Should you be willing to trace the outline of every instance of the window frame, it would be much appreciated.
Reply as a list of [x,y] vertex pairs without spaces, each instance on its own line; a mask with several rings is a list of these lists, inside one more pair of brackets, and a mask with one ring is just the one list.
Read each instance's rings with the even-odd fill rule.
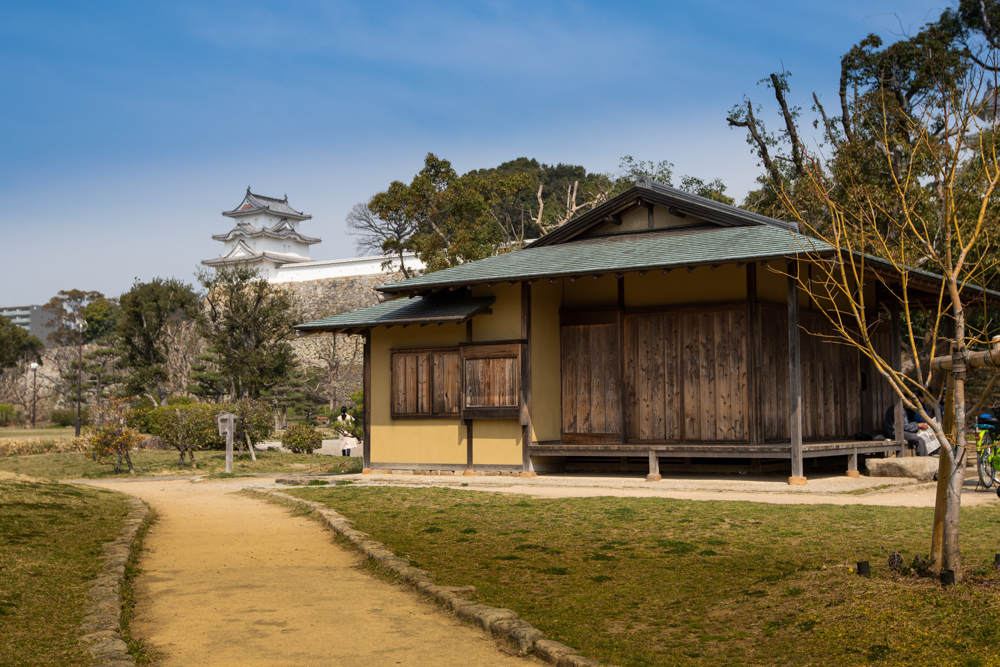
[[[462,358],[459,346],[452,346],[442,347],[400,348],[390,349],[390,417],[394,420],[429,419],[437,419],[460,420],[462,416],[462,396],[458,396],[458,408],[456,412],[436,412],[434,406],[435,389],[434,378],[434,355],[442,353],[455,353],[458,358],[458,373],[462,373]],[[401,413],[396,411],[396,392],[397,384],[396,359],[397,355],[427,355],[428,378],[427,403],[427,413]],[[463,391],[459,383],[459,392]]]

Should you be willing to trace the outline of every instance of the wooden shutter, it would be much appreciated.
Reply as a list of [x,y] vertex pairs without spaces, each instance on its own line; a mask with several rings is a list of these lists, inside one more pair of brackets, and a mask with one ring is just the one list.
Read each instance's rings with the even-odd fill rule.
[[564,324],[561,328],[562,402],[562,440],[569,443],[616,443],[621,441],[621,362],[618,325],[616,321],[612,323],[578,324]]
[[679,441],[682,437],[682,379],[680,373],[680,318],[671,314],[646,314],[627,317],[625,331],[626,359],[626,411],[627,435],[630,440],[653,441]]
[[462,347],[463,380],[464,384],[462,414],[465,419],[514,419],[519,417],[521,346],[518,342],[499,344],[475,344]]
[[460,379],[459,354],[457,348],[434,350],[405,350],[393,352],[391,361],[392,371],[391,385],[392,389],[392,418],[457,418],[459,414]]

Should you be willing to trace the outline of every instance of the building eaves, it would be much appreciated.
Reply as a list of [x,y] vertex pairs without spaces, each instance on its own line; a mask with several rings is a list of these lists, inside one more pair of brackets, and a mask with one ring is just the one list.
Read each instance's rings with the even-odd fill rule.
[[834,248],[824,242],[773,226],[713,227],[670,232],[639,233],[539,247],[530,247],[411,278],[376,288],[385,293],[415,293],[464,285],[627,272],[755,261],[812,254],[833,254]]
[[494,301],[494,297],[472,298],[448,296],[450,297],[422,297],[414,299],[402,299],[385,302],[369,307],[298,325],[293,328],[304,334],[325,332],[332,333],[365,329],[377,326],[389,326],[418,324],[449,323],[461,323],[490,307]]
[[300,220],[311,219],[312,216],[293,209],[287,202],[287,195],[283,200],[252,193],[248,187],[245,197],[236,208],[230,211],[223,211],[222,215],[235,218],[262,213],[269,213],[281,215]]

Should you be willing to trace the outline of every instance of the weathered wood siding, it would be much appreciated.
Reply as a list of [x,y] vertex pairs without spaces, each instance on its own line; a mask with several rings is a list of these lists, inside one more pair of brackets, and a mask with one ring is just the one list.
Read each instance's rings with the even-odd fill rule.
[[[863,406],[869,392],[862,392],[861,374],[862,370],[861,358],[857,348],[837,342],[833,327],[822,313],[802,311],[800,315],[800,331],[803,398],[803,439],[812,441],[849,438],[864,429]],[[764,305],[761,314],[762,417],[765,442],[788,440],[788,351],[787,309]]]
[[621,358],[619,350],[619,328],[617,324],[566,325],[561,328],[562,386],[562,431],[564,435],[590,435],[601,436],[596,440],[607,440],[621,432]]
[[514,407],[518,406],[519,380],[519,357],[502,357],[500,358],[477,358],[465,360],[465,381],[466,393],[465,406],[470,408],[485,407]]
[[[864,431],[874,434],[883,433],[885,426],[885,414],[888,408],[895,401],[895,394],[888,380],[877,371],[873,362],[865,356],[861,361],[861,370],[865,376],[865,386],[862,403]],[[874,347],[881,358],[887,360],[891,359],[891,333],[889,323],[882,323],[871,335]]]
[[460,410],[460,399],[461,395],[460,354],[459,350],[452,350],[432,353],[433,383],[433,413],[440,415],[458,415]]
[[394,413],[400,415],[420,415],[429,414],[429,378],[430,354],[426,352],[398,353],[393,355],[393,403]]
[[746,307],[738,306],[733,308],[634,315],[626,316],[626,433],[630,441],[747,441],[747,342]]

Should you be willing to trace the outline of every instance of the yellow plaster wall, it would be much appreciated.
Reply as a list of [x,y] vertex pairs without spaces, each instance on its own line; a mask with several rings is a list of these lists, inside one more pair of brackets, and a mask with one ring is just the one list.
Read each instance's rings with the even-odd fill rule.
[[532,419],[533,436],[534,441],[557,440],[561,439],[561,403],[559,311],[562,297],[562,285],[560,280],[553,284],[544,279],[532,285]]
[[467,461],[466,430],[457,420],[392,420],[390,415],[391,385],[390,349],[455,345],[465,340],[465,325],[446,325],[377,328],[372,331],[372,360],[371,397],[366,397],[371,403],[371,461],[375,463],[408,463],[463,464]]
[[508,465],[521,465],[523,456],[521,446],[522,428],[518,420],[476,420],[474,424],[473,447],[473,464]]
[[520,339],[521,333],[521,291],[520,282],[510,286],[505,282],[488,287],[482,286],[474,287],[471,291],[474,297],[495,296],[495,301],[491,308],[493,314],[480,314],[473,318],[473,341],[506,340]]
[[[622,224],[618,225],[611,223],[604,224],[586,233],[585,236],[590,236],[621,232],[647,230],[648,226],[648,210],[643,207],[630,210],[621,215]],[[704,221],[689,216],[682,218],[671,214],[666,207],[654,205],[654,229],[665,228],[698,224]]]
[[715,303],[746,300],[746,267],[737,269],[735,264],[719,266],[714,272],[710,267],[695,268],[690,274],[686,269],[676,269],[665,275],[660,271],[652,271],[641,277],[636,273],[625,274],[625,307],[632,308],[668,305],[682,305],[698,303]]
[[583,275],[573,282],[567,278],[563,278],[563,304],[565,308],[580,308],[610,306],[617,306],[617,280],[613,274],[606,274],[595,281],[591,276]]

